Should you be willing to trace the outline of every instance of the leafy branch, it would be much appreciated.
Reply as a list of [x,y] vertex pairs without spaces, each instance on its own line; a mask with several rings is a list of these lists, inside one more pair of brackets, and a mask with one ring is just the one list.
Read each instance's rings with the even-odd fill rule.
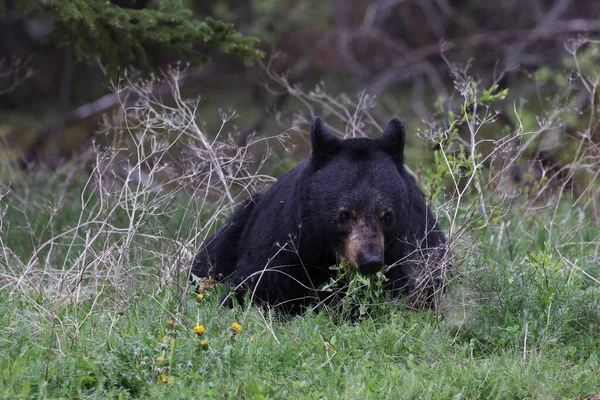
[[233,55],[247,65],[264,56],[263,52],[254,48],[259,39],[244,37],[236,31],[233,24],[206,18],[203,22],[191,19],[192,12],[184,6],[180,0],[158,0],[155,9],[128,9],[102,0],[40,0],[36,2],[29,0],[16,1],[15,7],[22,15],[50,12],[54,13],[54,37],[60,45],[71,50],[78,61],[92,63],[100,59],[106,66],[107,74],[111,77],[116,77],[121,67],[130,66],[143,71],[149,71],[156,63],[151,50],[158,49],[172,52],[193,65],[203,64],[210,60],[209,53],[213,51]]

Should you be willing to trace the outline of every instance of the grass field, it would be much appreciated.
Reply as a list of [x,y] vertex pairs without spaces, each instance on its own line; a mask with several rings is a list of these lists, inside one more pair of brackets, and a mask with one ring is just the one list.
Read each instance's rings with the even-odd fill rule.
[[[262,167],[269,163],[270,172],[287,170],[296,161],[285,157],[267,159],[272,146],[290,150],[291,135],[303,133],[291,127],[275,137],[248,137],[241,147],[230,134],[235,112],[219,111],[223,124],[216,132],[206,132],[198,113],[199,100],[182,99],[178,90],[172,91],[173,105],[162,104],[145,82],[133,87],[139,104],[107,118],[101,129],[114,135],[114,143],[96,147],[50,172],[40,168],[28,172],[0,166],[0,398],[18,398],[399,399],[585,399],[600,395],[600,231],[598,217],[598,153],[588,134],[570,138],[572,160],[555,176],[529,163],[531,147],[553,125],[546,121],[538,127],[518,125],[512,131],[485,137],[482,125],[493,127],[498,113],[489,105],[507,94],[496,86],[482,91],[472,80],[463,84],[461,115],[448,113],[448,121],[422,131],[419,137],[438,147],[425,165],[412,165],[427,152],[411,149],[407,161],[423,180],[422,185],[450,239],[454,268],[447,278],[439,306],[426,310],[412,310],[405,304],[387,300],[365,305],[366,315],[351,320],[332,310],[286,318],[258,306],[219,309],[223,286],[205,287],[200,300],[190,288],[188,274],[195,251],[246,194],[274,180]],[[521,184],[505,178],[521,167]],[[595,114],[590,112],[589,127],[596,127]],[[336,108],[348,106],[331,98]],[[355,114],[341,109],[341,116]],[[351,123],[340,117],[345,128]]]
[[202,203],[184,193],[162,197],[160,192],[130,192],[122,188],[118,199],[99,195],[90,182],[65,175],[38,173],[3,187],[0,197],[0,397],[8,399],[29,398],[86,398],[389,399],[582,399],[600,393],[600,232],[590,213],[564,198],[559,206],[536,207],[514,204],[501,217],[482,226],[471,225],[454,248],[460,261],[447,284],[439,310],[416,311],[390,303],[373,305],[370,314],[353,323],[328,312],[306,314],[287,321],[258,307],[221,309],[217,306],[224,287],[207,287],[200,302],[186,287],[190,259],[202,238],[198,231],[212,216],[200,212]]

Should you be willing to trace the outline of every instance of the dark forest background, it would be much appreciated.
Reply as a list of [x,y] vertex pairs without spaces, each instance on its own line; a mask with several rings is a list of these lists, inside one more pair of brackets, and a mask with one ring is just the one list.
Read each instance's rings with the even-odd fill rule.
[[[23,169],[39,162],[53,167],[89,145],[97,132],[99,119],[117,106],[117,97],[111,90],[120,75],[132,67],[146,74],[165,70],[176,62],[192,63],[181,86],[185,96],[201,95],[207,99],[200,105],[212,111],[203,114],[204,122],[219,124],[217,108],[236,109],[235,127],[242,137],[256,131],[260,136],[278,133],[300,108],[298,101],[277,82],[282,73],[290,86],[298,85],[307,92],[322,81],[327,93],[354,96],[362,91],[376,97],[378,106],[371,113],[380,123],[397,114],[414,129],[437,117],[436,101],[454,90],[457,71],[466,70],[483,87],[510,88],[498,129],[517,124],[515,112],[527,104],[521,123],[536,121],[533,115],[564,89],[580,87],[569,52],[575,41],[594,36],[600,29],[600,3],[593,0],[539,0],[482,2],[470,0],[392,0],[360,1],[266,0],[166,1],[140,0],[96,1],[69,0],[63,1],[4,1],[0,22],[0,138],[4,146],[3,162],[18,163]],[[559,164],[565,156],[546,143],[541,150],[531,152],[531,158],[547,165]],[[567,135],[580,129],[577,120],[570,120],[557,135]],[[587,94],[569,105],[584,111],[590,98]],[[200,38],[196,24],[207,22],[212,31]],[[311,112],[328,114],[318,104]],[[593,56],[588,68],[595,69]],[[596,144],[600,135],[594,134]]]

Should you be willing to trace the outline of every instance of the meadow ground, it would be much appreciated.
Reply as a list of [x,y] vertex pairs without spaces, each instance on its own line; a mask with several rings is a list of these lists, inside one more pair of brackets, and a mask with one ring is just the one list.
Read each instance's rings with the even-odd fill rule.
[[404,305],[376,304],[359,321],[349,321],[332,312],[310,313],[286,320],[257,307],[222,309],[217,306],[224,289],[220,286],[205,289],[201,302],[188,288],[186,276],[192,254],[200,240],[194,230],[212,216],[198,212],[203,205],[184,193],[162,198],[160,192],[125,192],[117,203],[91,189],[92,183],[67,176],[35,174],[2,189],[0,205],[0,398],[113,398],[378,399],[581,399],[600,393],[600,231],[590,212],[567,199],[541,207],[512,204],[501,216],[482,225],[472,224],[454,248],[460,255],[438,310],[414,311]]

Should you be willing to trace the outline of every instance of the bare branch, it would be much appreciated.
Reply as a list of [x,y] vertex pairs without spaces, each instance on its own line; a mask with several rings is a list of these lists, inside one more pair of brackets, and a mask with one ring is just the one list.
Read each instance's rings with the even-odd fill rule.
[[17,58],[13,58],[12,60],[2,59],[0,61],[0,96],[13,91],[24,81],[32,76],[33,76],[33,70],[28,66],[30,59],[23,61]]

